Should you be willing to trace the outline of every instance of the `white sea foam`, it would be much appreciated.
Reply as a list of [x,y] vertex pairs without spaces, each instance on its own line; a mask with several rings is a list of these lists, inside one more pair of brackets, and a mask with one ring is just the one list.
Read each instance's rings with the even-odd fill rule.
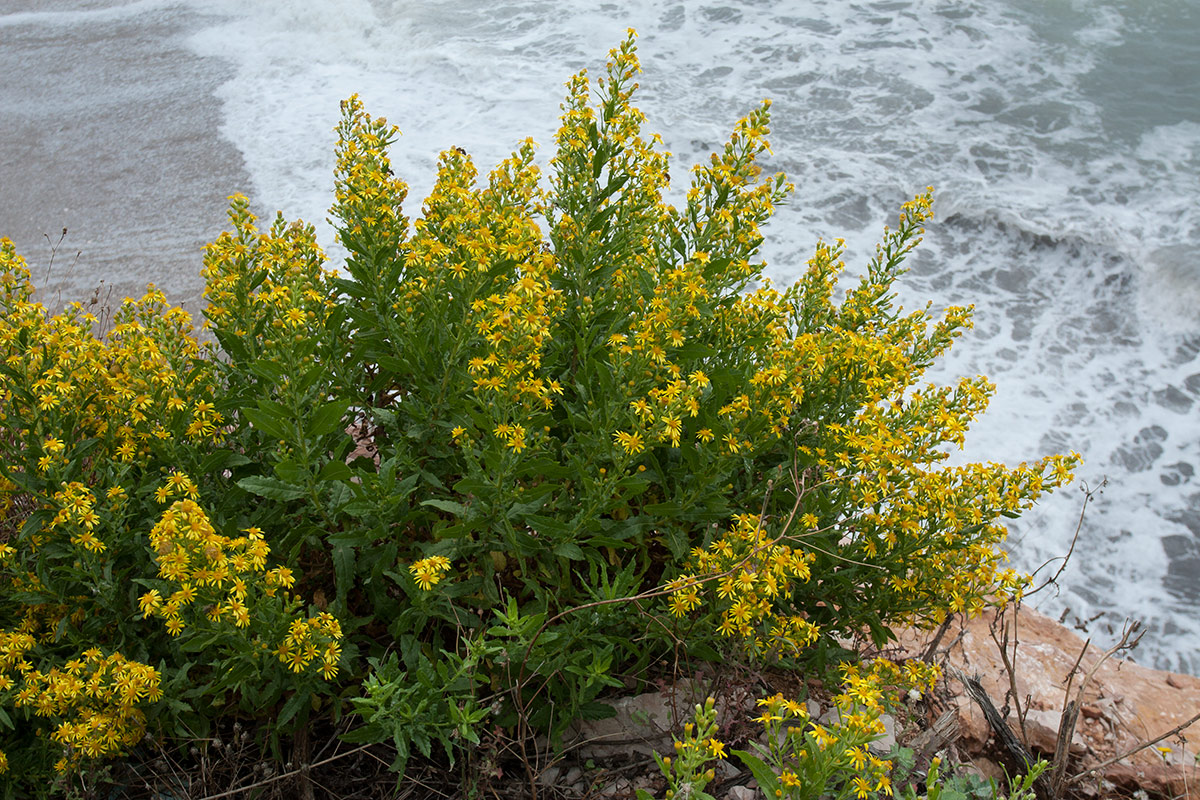
[[0,28],[23,25],[73,27],[128,19],[152,11],[159,11],[178,4],[169,0],[135,0],[131,2],[109,6],[85,7],[67,10],[58,10],[18,11],[0,14]]
[[[852,269],[864,262],[881,225],[893,219],[899,202],[929,183],[939,187],[938,220],[902,291],[907,302],[976,303],[977,325],[933,378],[985,372],[1000,384],[992,409],[972,432],[967,458],[1016,462],[1050,451],[1078,450],[1088,462],[1079,475],[1095,488],[1106,475],[1110,482],[1090,512],[1060,596],[1040,601],[1050,610],[1139,616],[1153,628],[1143,647],[1145,661],[1195,671],[1200,669],[1200,589],[1188,585],[1189,553],[1200,557],[1200,496],[1192,470],[1200,468],[1200,331],[1194,311],[1200,290],[1195,251],[1200,238],[1200,113],[1183,109],[1183,121],[1157,126],[1111,112],[1124,99],[1089,84],[1114,53],[1144,33],[1125,7],[1101,0],[1069,3],[893,1],[871,2],[682,3],[659,0],[603,5],[577,0],[439,3],[192,0],[191,6],[221,21],[191,38],[195,51],[234,62],[237,76],[221,88],[226,134],[246,158],[256,204],[320,223],[330,202],[333,134],[340,99],[358,91],[371,112],[399,124],[405,134],[392,151],[396,170],[410,182],[414,207],[432,186],[437,152],[463,146],[485,171],[527,135],[540,142],[546,163],[565,77],[586,65],[596,74],[605,51],[636,26],[645,73],[640,104],[677,158],[676,177],[721,144],[733,122],[763,97],[773,97],[774,154],[768,166],[787,170],[799,187],[792,204],[779,213],[764,250],[777,280],[795,279],[816,237],[848,239]],[[1014,527],[1015,559],[1027,569],[1066,551],[1078,516],[1080,494],[1072,489],[1046,502]]]

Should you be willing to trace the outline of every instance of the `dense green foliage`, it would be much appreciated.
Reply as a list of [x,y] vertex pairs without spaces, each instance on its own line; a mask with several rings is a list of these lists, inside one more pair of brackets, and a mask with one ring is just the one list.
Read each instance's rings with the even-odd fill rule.
[[[757,158],[767,149],[768,105],[740,120],[724,150],[693,170],[684,208],[666,204],[667,155],[630,102],[638,69],[631,38],[614,52],[593,101],[585,74],[572,78],[547,187],[528,141],[481,183],[468,156],[454,149],[442,154],[436,186],[414,222],[401,210],[407,188],[391,171],[387,151],[397,132],[350,98],[338,129],[335,214],[348,256],[343,273],[328,272],[311,228],[281,220],[260,231],[243,198],[233,200],[231,226],[205,255],[206,321],[220,348],[198,345],[186,316],[155,291],[124,305],[106,332],[77,304],[55,315],[34,301],[27,268],[6,240],[0,247],[0,613],[0,764],[18,795],[57,771],[126,752],[147,729],[200,737],[221,714],[271,717],[283,734],[319,714],[357,713],[351,741],[394,741],[399,770],[410,752],[474,741],[485,718],[512,730],[561,730],[574,718],[608,713],[600,695],[675,646],[699,658],[802,659],[835,651],[834,636],[865,630],[882,643],[894,624],[939,622],[950,611],[978,612],[991,594],[1019,592],[1022,578],[1003,568],[1001,516],[1013,516],[1069,477],[1070,457],[1017,466],[943,464],[992,390],[981,377],[946,387],[919,386],[920,377],[969,323],[968,309],[900,311],[890,290],[931,211],[928,192],[907,204],[858,284],[834,302],[841,245],[819,244],[800,283],[781,293],[763,281],[760,227],[793,189],[781,175],[760,180]],[[848,674],[847,704],[878,708],[879,687],[927,683],[928,673],[877,668]],[[844,752],[870,739],[873,718],[863,718]],[[877,762],[865,773],[875,790],[886,774]]]

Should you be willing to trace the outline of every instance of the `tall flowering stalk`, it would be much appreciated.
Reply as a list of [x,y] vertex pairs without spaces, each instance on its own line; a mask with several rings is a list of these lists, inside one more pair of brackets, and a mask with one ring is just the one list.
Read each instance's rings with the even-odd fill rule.
[[[53,314],[36,301],[25,262],[0,239],[0,687],[0,711],[22,716],[15,734],[0,723],[0,765],[25,780],[121,752],[143,725],[202,731],[221,710],[260,713],[283,732],[350,695],[369,664],[357,741],[392,740],[399,751],[475,740],[482,721],[561,732],[574,717],[606,714],[601,692],[683,642],[697,653],[802,664],[814,645],[865,631],[882,643],[896,624],[931,624],[1020,594],[1025,580],[1004,564],[1004,522],[1071,478],[1075,456],[1052,456],[1015,466],[949,463],[994,390],[980,375],[938,387],[921,381],[970,324],[970,308],[901,310],[892,290],[933,211],[929,190],[906,202],[858,282],[839,294],[843,244],[820,242],[797,284],[779,290],[766,281],[759,247],[773,210],[803,190],[763,170],[772,120],[769,102],[751,107],[719,152],[690,171],[679,208],[667,202],[669,155],[634,103],[640,69],[632,31],[594,82],[584,71],[570,79],[545,178],[529,139],[486,175],[457,147],[441,154],[435,186],[417,213],[404,211],[408,189],[388,158],[399,131],[351,97],[341,107],[331,213],[348,256],[342,272],[328,269],[311,226],[278,218],[261,229],[245,197],[232,197],[229,230],[208,247],[204,261],[207,330],[218,346],[200,345],[185,314],[154,289],[113,311],[111,328],[79,303]],[[855,773],[838,791],[887,793],[881,775],[853,737],[839,739]],[[846,674],[855,709],[899,676]],[[827,730],[810,724],[796,747],[835,752]],[[848,707],[845,727],[861,740],[871,734],[870,714]],[[709,733],[686,744],[692,767],[721,744]],[[108,699],[73,690],[84,678]],[[104,735],[80,738],[83,717]]]

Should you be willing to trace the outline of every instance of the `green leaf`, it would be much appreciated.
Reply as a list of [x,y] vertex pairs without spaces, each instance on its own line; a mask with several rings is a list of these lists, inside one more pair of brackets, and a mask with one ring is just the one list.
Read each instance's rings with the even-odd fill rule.
[[388,738],[389,734],[382,725],[375,724],[371,724],[347,732],[339,737],[342,741],[352,744],[371,744],[381,742]]
[[272,384],[278,384],[282,383],[285,376],[285,372],[282,365],[272,360],[265,358],[261,358],[253,363],[249,368],[250,372]]
[[80,442],[70,450],[70,455],[71,459],[79,459],[96,446],[101,441],[97,438],[90,438]]
[[335,400],[319,406],[307,425],[307,437],[316,438],[330,434],[341,428],[343,419],[349,406],[349,400]]
[[[607,207],[593,216],[586,226],[586,231],[590,233],[601,229],[605,227],[612,216],[620,209],[619,205],[614,204]],[[596,268],[598,270],[604,268],[607,264],[602,264]]]
[[626,174],[610,180],[608,184],[597,197],[597,202],[601,202],[613,195],[629,180],[630,176]]
[[665,543],[675,559],[682,562],[691,548],[692,542],[685,530],[678,528],[673,528],[669,530],[664,538]]
[[353,474],[352,470],[342,461],[329,461],[321,469],[316,478],[317,482],[330,481],[345,481],[350,479]]
[[462,516],[466,514],[467,510],[466,506],[453,501],[438,499],[431,499],[420,502],[424,506],[431,506],[447,513],[453,514],[457,516]]
[[304,482],[310,477],[310,473],[308,469],[292,459],[283,459],[275,464],[273,470],[276,476],[284,482],[297,484]]
[[689,656],[694,656],[702,660],[717,664],[723,663],[724,657],[710,645],[700,641],[687,644],[687,652]]
[[279,714],[275,723],[276,727],[281,728],[299,712],[309,698],[309,693],[305,691],[297,691],[284,705]]
[[4,474],[5,477],[20,488],[31,493],[39,493],[45,485],[46,482],[28,473],[9,469]]
[[555,555],[567,558],[571,560],[583,560],[585,555],[581,548],[573,542],[563,542],[554,547],[553,551]]
[[250,493],[270,499],[284,501],[294,500],[304,496],[306,492],[303,487],[266,476],[261,475],[244,478],[237,482],[238,486]]
[[[295,439],[295,427],[287,416],[279,414],[272,410],[249,408],[244,408],[240,411],[253,425],[272,438],[291,442]],[[265,403],[269,401],[260,401],[260,405]]]
[[229,469],[249,463],[251,459],[240,453],[225,449],[220,449],[209,454],[203,462],[200,473],[206,475],[214,473],[224,469]]
[[587,720],[595,720],[608,719],[616,716],[617,712],[615,708],[608,704],[597,701],[591,701],[581,705],[579,709],[579,714],[582,719]]
[[350,546],[333,547],[332,556],[335,573],[336,603],[340,609],[345,609],[347,596],[354,583],[356,562],[356,556],[355,549]]
[[742,760],[750,770],[764,795],[768,797],[775,797],[778,789],[778,778],[770,767],[760,758],[746,751],[738,750],[731,751]]
[[676,501],[671,502],[657,503],[644,506],[643,511],[647,514],[665,517],[676,517],[680,515],[683,510],[682,505]]
[[545,503],[556,486],[549,483],[531,490],[523,496],[527,499],[523,502],[514,503],[510,508],[507,516],[511,519],[523,517],[531,518]]

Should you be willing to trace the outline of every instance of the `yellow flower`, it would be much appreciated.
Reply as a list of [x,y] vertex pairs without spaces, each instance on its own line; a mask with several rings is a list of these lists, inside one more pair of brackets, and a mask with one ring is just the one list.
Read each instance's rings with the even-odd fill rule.
[[636,455],[644,450],[644,439],[640,434],[619,431],[614,434],[614,438],[616,442],[627,454]]
[[442,556],[431,556],[413,563],[409,568],[418,586],[424,591],[428,591],[441,580],[443,573],[449,569],[450,565],[449,560]]
[[682,429],[682,422],[676,417],[669,415],[661,417],[661,421],[664,425],[665,433],[671,440],[673,446],[678,447]]
[[303,651],[299,648],[288,653],[287,657],[280,657],[288,666],[291,670],[298,673],[302,671],[307,663]]
[[150,616],[162,606],[162,598],[157,589],[153,589],[141,596],[139,604],[142,613],[144,617]]

